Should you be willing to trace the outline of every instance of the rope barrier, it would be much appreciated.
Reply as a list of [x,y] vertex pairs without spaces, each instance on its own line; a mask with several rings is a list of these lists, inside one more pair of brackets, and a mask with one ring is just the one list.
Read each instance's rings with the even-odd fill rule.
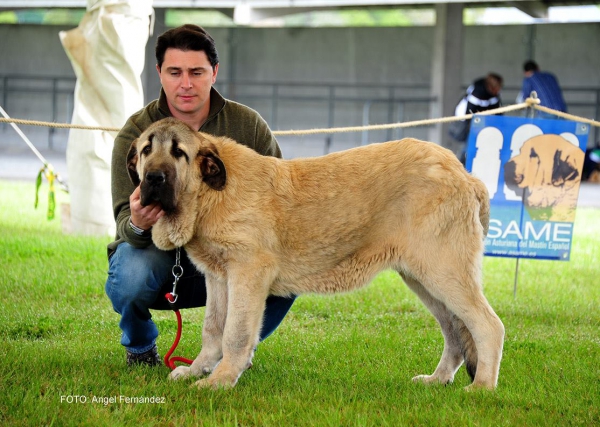
[[64,129],[70,129],[93,130],[98,130],[110,132],[118,132],[121,128],[106,127],[86,125],[80,125],[59,123],[42,121],[30,120],[25,119],[5,118],[0,118],[0,123],[13,123],[23,125],[27,125],[45,127]]
[[[457,121],[467,120],[472,118],[474,114],[465,114],[467,115],[446,117],[434,119],[428,119],[406,122],[392,123],[388,124],[316,129],[272,131],[273,135],[278,136],[296,136],[320,134],[328,134],[365,131],[382,130],[432,125]],[[492,115],[515,111],[527,108],[532,108],[570,120],[582,122],[595,126],[600,127],[600,122],[590,119],[565,113],[539,105],[539,99],[530,97],[521,103],[482,112],[476,114],[481,115]],[[40,126],[67,129],[97,130],[111,132],[118,132],[121,128],[69,124],[9,118],[0,118],[0,123],[12,123],[24,125]]]
[[[382,130],[432,125],[442,123],[446,123],[471,119],[475,114],[467,114],[460,116],[455,116],[433,119],[427,119],[408,122],[393,123],[389,124],[346,127],[317,129],[303,130],[272,131],[273,135],[280,136],[297,135],[324,134],[362,131],[369,130]],[[527,101],[519,104],[503,107],[478,113],[480,115],[493,115],[523,109],[531,106]],[[600,122],[597,124],[600,126]]]

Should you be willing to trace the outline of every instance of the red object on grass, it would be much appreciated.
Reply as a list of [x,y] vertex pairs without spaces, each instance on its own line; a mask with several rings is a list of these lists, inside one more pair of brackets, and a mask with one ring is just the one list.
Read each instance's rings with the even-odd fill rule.
[[[173,344],[169,350],[164,357],[164,364],[172,370],[176,369],[175,368],[175,362],[181,362],[186,364],[191,365],[193,361],[189,359],[177,356],[170,357],[175,350],[179,343],[181,337],[182,329],[182,320],[181,315],[178,309],[174,309],[177,319],[177,332],[176,337]],[[173,303],[174,301],[172,293],[168,293],[164,296],[169,302]]]

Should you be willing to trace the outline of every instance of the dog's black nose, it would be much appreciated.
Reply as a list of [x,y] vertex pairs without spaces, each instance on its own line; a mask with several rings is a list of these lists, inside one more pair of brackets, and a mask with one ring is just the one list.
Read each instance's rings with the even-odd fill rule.
[[148,184],[152,186],[159,186],[165,183],[166,179],[166,175],[161,171],[151,171],[147,173],[145,178]]

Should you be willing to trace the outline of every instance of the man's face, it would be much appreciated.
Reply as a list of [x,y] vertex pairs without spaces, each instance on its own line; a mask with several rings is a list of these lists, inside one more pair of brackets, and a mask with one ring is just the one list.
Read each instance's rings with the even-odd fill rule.
[[178,49],[168,48],[165,53],[164,60],[161,68],[157,67],[161,83],[165,92],[169,106],[173,115],[180,119],[201,114],[208,114],[210,90],[216,80],[218,69],[218,63],[213,70],[205,51],[183,51]]

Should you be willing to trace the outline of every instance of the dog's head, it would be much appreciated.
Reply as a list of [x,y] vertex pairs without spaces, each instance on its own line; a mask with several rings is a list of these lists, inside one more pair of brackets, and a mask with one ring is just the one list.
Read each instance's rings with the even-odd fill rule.
[[504,171],[505,182],[508,187],[519,194],[525,191],[525,201],[528,206],[542,207],[551,206],[560,201],[563,194],[576,186],[580,182],[583,162],[583,151],[559,135],[548,134],[534,137],[524,143],[519,154],[513,157],[505,164]]
[[176,212],[180,195],[186,192],[197,191],[202,183],[215,190],[222,190],[226,183],[226,170],[211,136],[195,131],[186,124],[174,118],[167,118],[153,124],[149,127],[132,143],[127,158],[127,167],[132,183],[141,187],[141,206],[146,206],[154,202],[158,202],[167,214]]

